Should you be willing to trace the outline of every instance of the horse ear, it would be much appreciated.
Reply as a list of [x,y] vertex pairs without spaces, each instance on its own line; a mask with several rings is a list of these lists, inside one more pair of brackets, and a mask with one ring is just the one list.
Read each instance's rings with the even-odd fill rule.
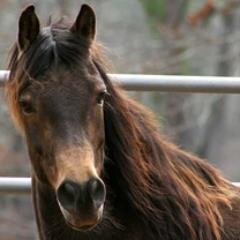
[[23,11],[20,17],[19,22],[18,42],[18,43],[20,50],[24,51],[28,49],[32,43],[37,37],[40,31],[40,24],[37,16],[35,13],[35,7],[32,5],[30,5]]
[[96,18],[94,10],[88,5],[87,4],[83,4],[76,19],[74,23],[70,29],[71,32],[85,38],[86,39],[90,41],[94,40],[96,32]]

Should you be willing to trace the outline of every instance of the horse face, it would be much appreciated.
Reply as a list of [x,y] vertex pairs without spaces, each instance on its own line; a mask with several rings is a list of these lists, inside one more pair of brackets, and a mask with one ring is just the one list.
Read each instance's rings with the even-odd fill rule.
[[[105,87],[99,77],[92,75],[84,76],[74,75],[69,73],[67,78],[65,73],[51,73],[47,78],[47,83],[34,82],[23,90],[19,98],[19,102],[24,125],[25,133],[32,162],[33,168],[40,181],[48,182],[55,189],[59,205],[65,217],[73,226],[82,227],[94,225],[101,217],[105,195],[105,186],[99,176],[101,171],[104,157],[104,139],[103,98],[106,91]],[[50,77],[54,75],[54,79]],[[57,77],[57,81],[53,80]],[[84,220],[83,224],[80,222]]]
[[[74,67],[65,65],[65,60],[58,64],[51,64],[50,68],[37,74],[34,78],[29,73],[25,77],[25,83],[19,93],[16,107],[19,111],[21,122],[27,142],[34,173],[40,181],[51,186],[55,192],[59,207],[67,223],[73,228],[80,230],[87,230],[96,225],[102,217],[103,207],[105,199],[105,186],[100,177],[104,156],[104,127],[103,112],[104,96],[106,92],[106,88],[100,76],[91,59],[88,49],[81,57],[81,61],[75,63]],[[86,45],[90,44],[95,34],[95,14],[89,6],[84,4],[73,26],[67,31],[52,29],[50,39],[55,38],[49,46],[45,46],[47,50],[55,44],[59,46],[58,39],[62,34],[69,35],[66,39],[76,40],[81,38]],[[39,37],[39,23],[33,7],[29,7],[23,13],[19,22],[19,46],[23,55],[35,51],[28,63],[42,61],[48,61],[41,54],[37,54],[38,49],[33,49],[36,42]],[[70,44],[69,40],[64,40],[62,46]],[[55,47],[55,51],[64,51]],[[46,41],[45,45],[50,44]]]

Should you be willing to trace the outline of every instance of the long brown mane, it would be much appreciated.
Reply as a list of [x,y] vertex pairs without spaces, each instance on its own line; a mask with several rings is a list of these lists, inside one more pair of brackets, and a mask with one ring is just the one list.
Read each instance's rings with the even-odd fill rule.
[[[231,200],[236,193],[232,185],[222,177],[221,173],[202,160],[180,149],[166,140],[160,133],[152,113],[123,94],[119,88],[114,86],[106,74],[99,48],[98,49],[94,43],[91,50],[93,61],[107,87],[109,94],[106,99],[104,109],[106,144],[106,158],[103,173],[108,191],[112,193],[108,197],[108,202],[115,207],[122,203],[132,215],[137,217],[141,223],[148,227],[149,233],[149,239],[175,239],[220,240],[223,222],[220,206],[225,205],[231,208]],[[8,99],[12,113],[18,123],[20,122],[17,105],[17,97],[21,88],[19,79],[23,77],[23,71],[15,70],[23,67],[39,45],[37,44],[32,50],[27,57],[20,56],[15,45],[9,67],[11,73],[7,88]],[[71,61],[79,57],[79,46],[72,45],[73,51],[63,51],[56,56],[73,64]],[[46,51],[33,59],[35,72],[39,63],[43,64],[48,56]],[[45,37],[40,40],[49,42],[49,38]],[[30,75],[34,74],[30,68]],[[48,67],[53,63],[47,63]]]
[[99,65],[97,66],[108,88],[110,96],[105,105],[105,116],[107,147],[107,154],[111,171],[106,170],[107,174],[112,172],[112,178],[120,179],[120,181],[115,183],[119,190],[126,189],[123,193],[129,204],[133,206],[145,219],[153,224],[155,232],[161,236],[165,235],[166,239],[186,239],[187,235],[191,239],[220,239],[220,234],[222,223],[223,225],[221,214],[218,208],[220,204],[227,204],[230,208],[230,200],[236,194],[229,182],[225,180],[218,171],[202,160],[180,149],[166,140],[160,134],[152,113],[124,95],[113,85]]

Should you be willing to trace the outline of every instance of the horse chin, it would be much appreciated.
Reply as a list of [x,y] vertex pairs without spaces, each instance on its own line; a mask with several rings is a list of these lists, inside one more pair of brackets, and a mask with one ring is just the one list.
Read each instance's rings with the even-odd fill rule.
[[93,230],[98,224],[98,220],[96,223],[88,225],[81,225],[79,226],[71,223],[70,221],[66,220],[65,220],[67,225],[74,230],[84,232],[90,231]]
[[69,212],[64,209],[60,207],[65,221],[68,226],[74,230],[84,232],[93,230],[97,225],[101,222],[103,213],[103,205],[99,210],[97,214],[93,214],[96,216],[90,218],[84,219],[84,220],[74,214],[69,213]]

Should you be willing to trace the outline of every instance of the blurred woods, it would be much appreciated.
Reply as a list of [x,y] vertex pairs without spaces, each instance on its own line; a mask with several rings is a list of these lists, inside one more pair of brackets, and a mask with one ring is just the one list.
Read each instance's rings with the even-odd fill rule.
[[[34,3],[44,25],[51,13],[54,19],[62,15],[66,15],[72,18],[76,15],[81,3],[86,2],[92,5],[97,12],[98,24],[98,40],[107,47],[106,53],[112,62],[113,72],[124,73],[198,75],[240,76],[240,0],[130,0],[88,0],[84,1],[72,0],[46,0],[42,1],[12,0],[0,0],[0,69],[6,69],[7,52],[15,39],[17,30],[17,19],[22,8],[29,3]],[[240,141],[240,107],[240,96],[234,95],[178,94],[153,92],[149,93],[139,92],[131,92],[131,96],[141,101],[155,112],[161,124],[161,130],[177,143],[187,149],[207,159],[221,169],[228,178],[235,181],[240,181],[240,164],[238,160]],[[0,176],[30,176],[30,171],[26,149],[20,137],[13,127],[9,119],[3,91],[0,95],[1,102],[0,111]],[[36,239],[36,229],[32,214],[30,196],[11,196],[1,195],[0,202],[0,239],[9,240]]]

